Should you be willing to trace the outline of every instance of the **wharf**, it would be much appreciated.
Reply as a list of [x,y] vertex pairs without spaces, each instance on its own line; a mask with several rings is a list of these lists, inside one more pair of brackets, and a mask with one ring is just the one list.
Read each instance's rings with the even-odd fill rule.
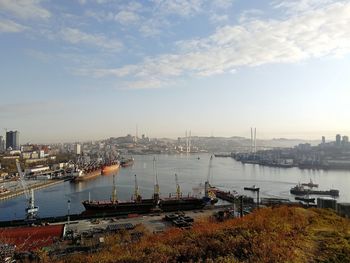
[[[138,214],[132,214],[110,213],[88,214],[76,214],[66,215],[54,217],[38,218],[34,221],[29,222],[25,219],[19,220],[4,221],[0,221],[0,228],[7,227],[13,227],[24,226],[29,224],[42,225],[56,223],[54,224],[60,223],[67,222],[69,216],[70,221],[82,221],[96,219],[110,218],[125,219],[129,219],[134,216],[138,218],[144,216],[151,216],[164,214],[168,214],[168,212],[154,212],[156,213]],[[206,207],[202,209],[198,209],[186,211],[186,213],[196,213],[207,210],[211,211],[219,209],[228,208],[233,206],[231,205],[222,205],[218,206],[214,206]]]
[[[57,179],[59,180],[48,180],[44,182],[28,186],[28,190],[32,190],[30,189],[36,190],[41,189],[55,185],[63,182],[67,180],[61,179]],[[14,198],[23,194],[24,194],[24,190],[22,189],[20,190],[12,191],[8,193],[1,195],[0,196],[0,201],[3,201],[9,199]]]

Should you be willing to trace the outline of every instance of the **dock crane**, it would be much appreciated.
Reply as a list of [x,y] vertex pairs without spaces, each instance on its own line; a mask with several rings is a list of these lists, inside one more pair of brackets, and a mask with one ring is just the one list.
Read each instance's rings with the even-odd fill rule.
[[181,193],[180,186],[178,182],[178,177],[176,173],[175,175],[176,190],[176,198],[179,199],[181,198]]
[[134,200],[137,202],[141,201],[141,196],[140,194],[138,185],[137,180],[137,176],[135,173],[135,183],[134,196]]
[[210,183],[209,183],[211,175],[212,167],[212,165],[213,155],[211,155],[209,162],[208,172],[207,179],[205,183],[205,198],[207,199],[213,204],[217,202],[218,202],[218,200],[215,195],[210,189],[211,189]]
[[158,182],[158,174],[156,166],[156,159],[154,156],[153,160],[153,164],[154,180],[154,193],[153,197],[157,207],[158,207],[158,205],[160,197],[160,188]]
[[24,174],[21,168],[20,164],[18,160],[16,160],[16,164],[17,170],[18,171],[21,185],[22,185],[25,196],[28,203],[26,209],[25,208],[26,214],[26,219],[30,221],[35,220],[37,217],[39,207],[35,206],[34,191],[33,189],[29,190],[24,178]]

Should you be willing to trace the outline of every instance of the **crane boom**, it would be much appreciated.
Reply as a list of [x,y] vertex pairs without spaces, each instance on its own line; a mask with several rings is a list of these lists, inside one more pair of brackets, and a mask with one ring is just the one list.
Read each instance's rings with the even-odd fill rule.
[[156,202],[158,201],[160,194],[160,188],[158,182],[158,175],[156,167],[156,159],[154,156],[153,163],[154,179],[154,198]]
[[27,200],[31,197],[30,196],[29,190],[26,183],[24,179],[24,174],[21,168],[19,161],[16,158],[16,164],[17,170],[19,174],[20,182],[22,187]]
[[16,159],[16,164],[17,170],[19,174],[20,178],[20,182],[23,188],[24,193],[26,197],[28,204],[26,210],[25,208],[26,214],[26,218],[29,220],[34,220],[36,219],[39,208],[35,206],[34,195],[34,191],[33,189],[29,190],[24,178],[24,174],[22,170],[18,159]]
[[180,186],[178,182],[178,177],[176,173],[175,175],[176,189],[176,195],[177,199],[180,199],[181,195],[181,193]]

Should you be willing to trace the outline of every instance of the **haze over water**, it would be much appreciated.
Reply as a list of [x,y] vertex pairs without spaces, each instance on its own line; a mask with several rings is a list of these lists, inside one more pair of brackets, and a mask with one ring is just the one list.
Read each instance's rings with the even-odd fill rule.
[[[295,200],[289,193],[290,188],[299,182],[309,182],[310,178],[319,185],[319,189],[326,190],[333,188],[340,190],[339,202],[350,202],[350,195],[348,191],[350,187],[350,171],[301,170],[297,168],[283,169],[247,164],[242,164],[230,158],[214,158],[212,163],[211,184],[225,190],[235,190],[241,194],[249,195],[252,193],[244,191],[242,187],[255,185],[261,188],[261,197],[280,197]],[[71,200],[70,214],[79,213],[85,210],[81,202],[87,199],[90,193],[91,199],[102,200],[111,199],[113,175],[104,175],[92,180],[76,184],[67,182],[51,187],[35,191],[36,204],[40,207],[39,213],[40,217],[67,215],[67,200]],[[177,173],[182,192],[186,195],[207,179],[210,155],[205,153],[199,155],[157,155],[157,169],[161,193],[163,197],[167,197],[169,193],[175,193],[175,181],[174,174]],[[153,169],[153,155],[135,156],[134,166],[120,169],[116,177],[118,200],[130,200],[134,190],[134,175],[136,173],[141,194],[145,198],[151,198],[153,191],[154,174]],[[0,202],[0,221],[25,218],[24,210],[26,203],[24,196]]]

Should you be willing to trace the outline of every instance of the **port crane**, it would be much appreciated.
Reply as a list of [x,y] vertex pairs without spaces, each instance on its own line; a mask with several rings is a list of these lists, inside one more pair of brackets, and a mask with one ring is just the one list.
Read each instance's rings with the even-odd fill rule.
[[134,200],[137,201],[141,201],[141,196],[140,194],[138,185],[137,180],[137,176],[135,173],[135,183],[134,196]]
[[178,177],[176,173],[175,175],[176,189],[176,198],[179,199],[181,198],[181,193],[180,186],[178,182]]
[[154,179],[154,200],[158,203],[160,195],[160,188],[158,182],[158,173],[156,167],[156,159],[154,156],[153,163]]
[[20,165],[19,160],[16,160],[16,164],[17,170],[19,174],[20,182],[22,186],[26,199],[28,203],[26,209],[25,208],[26,214],[26,219],[29,220],[36,220],[39,208],[40,207],[35,206],[34,191],[33,189],[29,189],[25,181],[24,174],[22,170]]
[[205,183],[205,198],[207,198],[213,204],[217,202],[218,200],[215,195],[213,191],[209,190],[211,189],[210,182],[209,184],[210,180],[212,171],[212,166],[213,156],[212,154],[209,161],[208,172],[207,179]]

